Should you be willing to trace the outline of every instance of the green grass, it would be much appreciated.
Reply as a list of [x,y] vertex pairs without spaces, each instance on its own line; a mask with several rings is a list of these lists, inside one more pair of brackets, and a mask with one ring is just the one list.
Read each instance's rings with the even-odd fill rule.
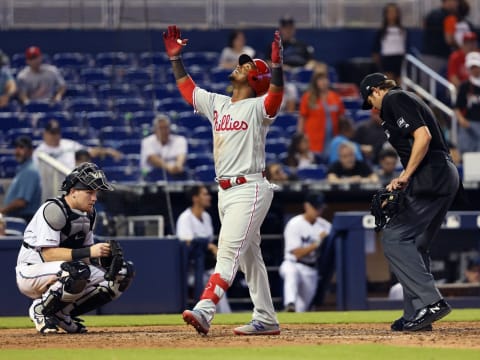
[[479,358],[479,350],[457,349],[414,348],[379,345],[310,345],[308,346],[285,346],[254,348],[207,348],[185,349],[105,349],[97,350],[89,349],[65,350],[59,351],[54,349],[18,350],[0,350],[0,359],[30,360],[35,359],[63,360],[67,359],[72,360],[80,359],[97,358],[104,360],[112,359],[117,360],[129,359],[156,360],[160,359],[191,360],[199,360],[203,359],[214,360],[233,360],[258,359],[265,360],[300,359],[304,360],[333,359],[365,360],[378,359],[387,359],[391,360],[398,359],[404,360],[409,359],[442,359],[451,360]]
[[[340,323],[389,323],[393,320],[401,316],[401,311],[396,310],[392,311],[353,311],[339,312],[335,311],[321,312],[293,313],[278,313],[279,320],[281,324],[323,324],[327,323],[331,324]],[[166,315],[115,315],[87,316],[83,317],[86,323],[89,327],[102,326],[138,326],[161,325],[178,325],[183,324],[180,314],[170,314]],[[249,321],[251,317],[251,312],[241,312],[243,313],[219,314],[215,317],[213,324],[222,324],[226,325],[241,324]],[[480,321],[480,309],[455,309],[444,321]],[[30,328],[32,324],[27,316],[22,317],[0,317],[0,328]]]

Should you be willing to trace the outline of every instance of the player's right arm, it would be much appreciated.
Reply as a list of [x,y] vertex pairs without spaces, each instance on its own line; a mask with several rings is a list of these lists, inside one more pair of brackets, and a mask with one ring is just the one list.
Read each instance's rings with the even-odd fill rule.
[[193,105],[193,93],[196,85],[187,72],[181,58],[181,52],[183,47],[186,46],[188,39],[181,39],[181,30],[174,25],[168,27],[167,32],[163,34],[165,48],[171,62],[174,76],[176,80],[177,86],[183,98],[191,105]]

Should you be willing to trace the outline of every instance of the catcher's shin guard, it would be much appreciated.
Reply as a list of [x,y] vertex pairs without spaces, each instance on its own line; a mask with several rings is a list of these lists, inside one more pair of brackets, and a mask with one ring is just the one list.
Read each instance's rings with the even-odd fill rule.
[[215,273],[211,275],[211,276],[201,296],[201,300],[209,299],[210,300],[217,304],[222,296],[223,296],[229,287],[229,285],[226,281],[221,278],[219,273]]
[[60,279],[50,287],[50,288],[43,296],[42,303],[43,307],[42,314],[49,316],[55,314],[67,304],[74,301],[85,288],[91,273],[88,265],[81,261],[71,261],[62,263],[61,266],[62,271]]
[[91,290],[72,304],[74,308],[70,311],[70,315],[74,317],[87,313],[100,307],[108,303],[117,298],[128,288],[132,281],[135,274],[133,264],[133,263],[129,261],[124,263],[122,268],[114,281],[104,281],[97,285],[91,288]]

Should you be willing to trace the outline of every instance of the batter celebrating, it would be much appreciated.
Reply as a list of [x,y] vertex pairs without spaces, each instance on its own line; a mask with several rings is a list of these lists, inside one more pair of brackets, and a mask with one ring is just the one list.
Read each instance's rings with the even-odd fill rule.
[[272,45],[272,71],[263,60],[250,58],[246,53],[240,56],[238,65],[229,76],[233,89],[232,97],[208,92],[198,87],[186,72],[180,55],[183,47],[187,44],[187,39],[181,39],[180,30],[175,26],[169,26],[167,32],[163,34],[166,51],[171,61],[178,88],[184,99],[193,106],[196,111],[206,116],[212,125],[215,167],[219,187],[218,202],[220,219],[222,224],[219,235],[217,262],[214,273],[210,278],[199,301],[193,310],[184,310],[183,315],[184,321],[192,326],[201,334],[207,334],[216,309],[216,305],[232,283],[239,268],[244,273],[254,307],[252,320],[249,324],[235,328],[234,333],[238,335],[276,335],[281,332],[272,302],[267,273],[260,249],[260,227],[269,209],[273,196],[273,187],[264,177],[265,161],[265,140],[268,127],[274,120],[279,110],[283,95],[282,51],[280,35],[276,31]]
[[443,298],[436,286],[430,268],[430,248],[455,197],[460,185],[458,172],[451,158],[441,130],[430,108],[415,94],[403,90],[381,73],[375,73],[365,76],[360,85],[364,109],[374,108],[380,111],[381,124],[387,136],[388,140],[398,153],[404,170],[386,186],[386,190],[405,190],[405,203],[386,225],[382,240],[385,254],[390,266],[404,289],[404,315],[391,324],[392,331],[409,331],[432,330],[431,324],[449,314],[451,310],[450,306]]
[[87,329],[76,316],[89,312],[119,297],[129,285],[134,275],[133,264],[122,260],[118,265],[118,271],[112,279],[107,279],[105,268],[93,264],[93,260],[109,258],[112,251],[109,243],[94,243],[92,228],[96,218],[94,206],[98,190],[113,190],[102,171],[94,163],[84,163],[72,171],[65,179],[61,188],[66,194],[61,197],[47,200],[37,211],[25,230],[23,243],[17,259],[16,276],[18,288],[25,295],[34,300],[29,310],[29,315],[39,333],[57,333],[60,328],[69,333],[85,333]]

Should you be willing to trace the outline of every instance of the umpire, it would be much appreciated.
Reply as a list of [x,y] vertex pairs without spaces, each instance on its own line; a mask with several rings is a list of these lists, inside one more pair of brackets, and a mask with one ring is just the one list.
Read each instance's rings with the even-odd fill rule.
[[381,73],[373,73],[365,77],[360,84],[360,90],[364,101],[363,108],[368,109],[374,108],[380,111],[381,124],[391,145],[396,149],[404,169],[398,177],[393,179],[387,186],[388,191],[399,189],[405,192],[405,200],[404,205],[385,227],[383,234],[384,252],[392,270],[404,289],[404,313],[402,317],[391,324],[392,331],[409,331],[432,330],[431,324],[449,314],[451,309],[436,287],[430,268],[429,250],[446,214],[452,203],[460,186],[458,172],[449,155],[449,151],[439,126],[430,108],[417,95],[403,90]]

